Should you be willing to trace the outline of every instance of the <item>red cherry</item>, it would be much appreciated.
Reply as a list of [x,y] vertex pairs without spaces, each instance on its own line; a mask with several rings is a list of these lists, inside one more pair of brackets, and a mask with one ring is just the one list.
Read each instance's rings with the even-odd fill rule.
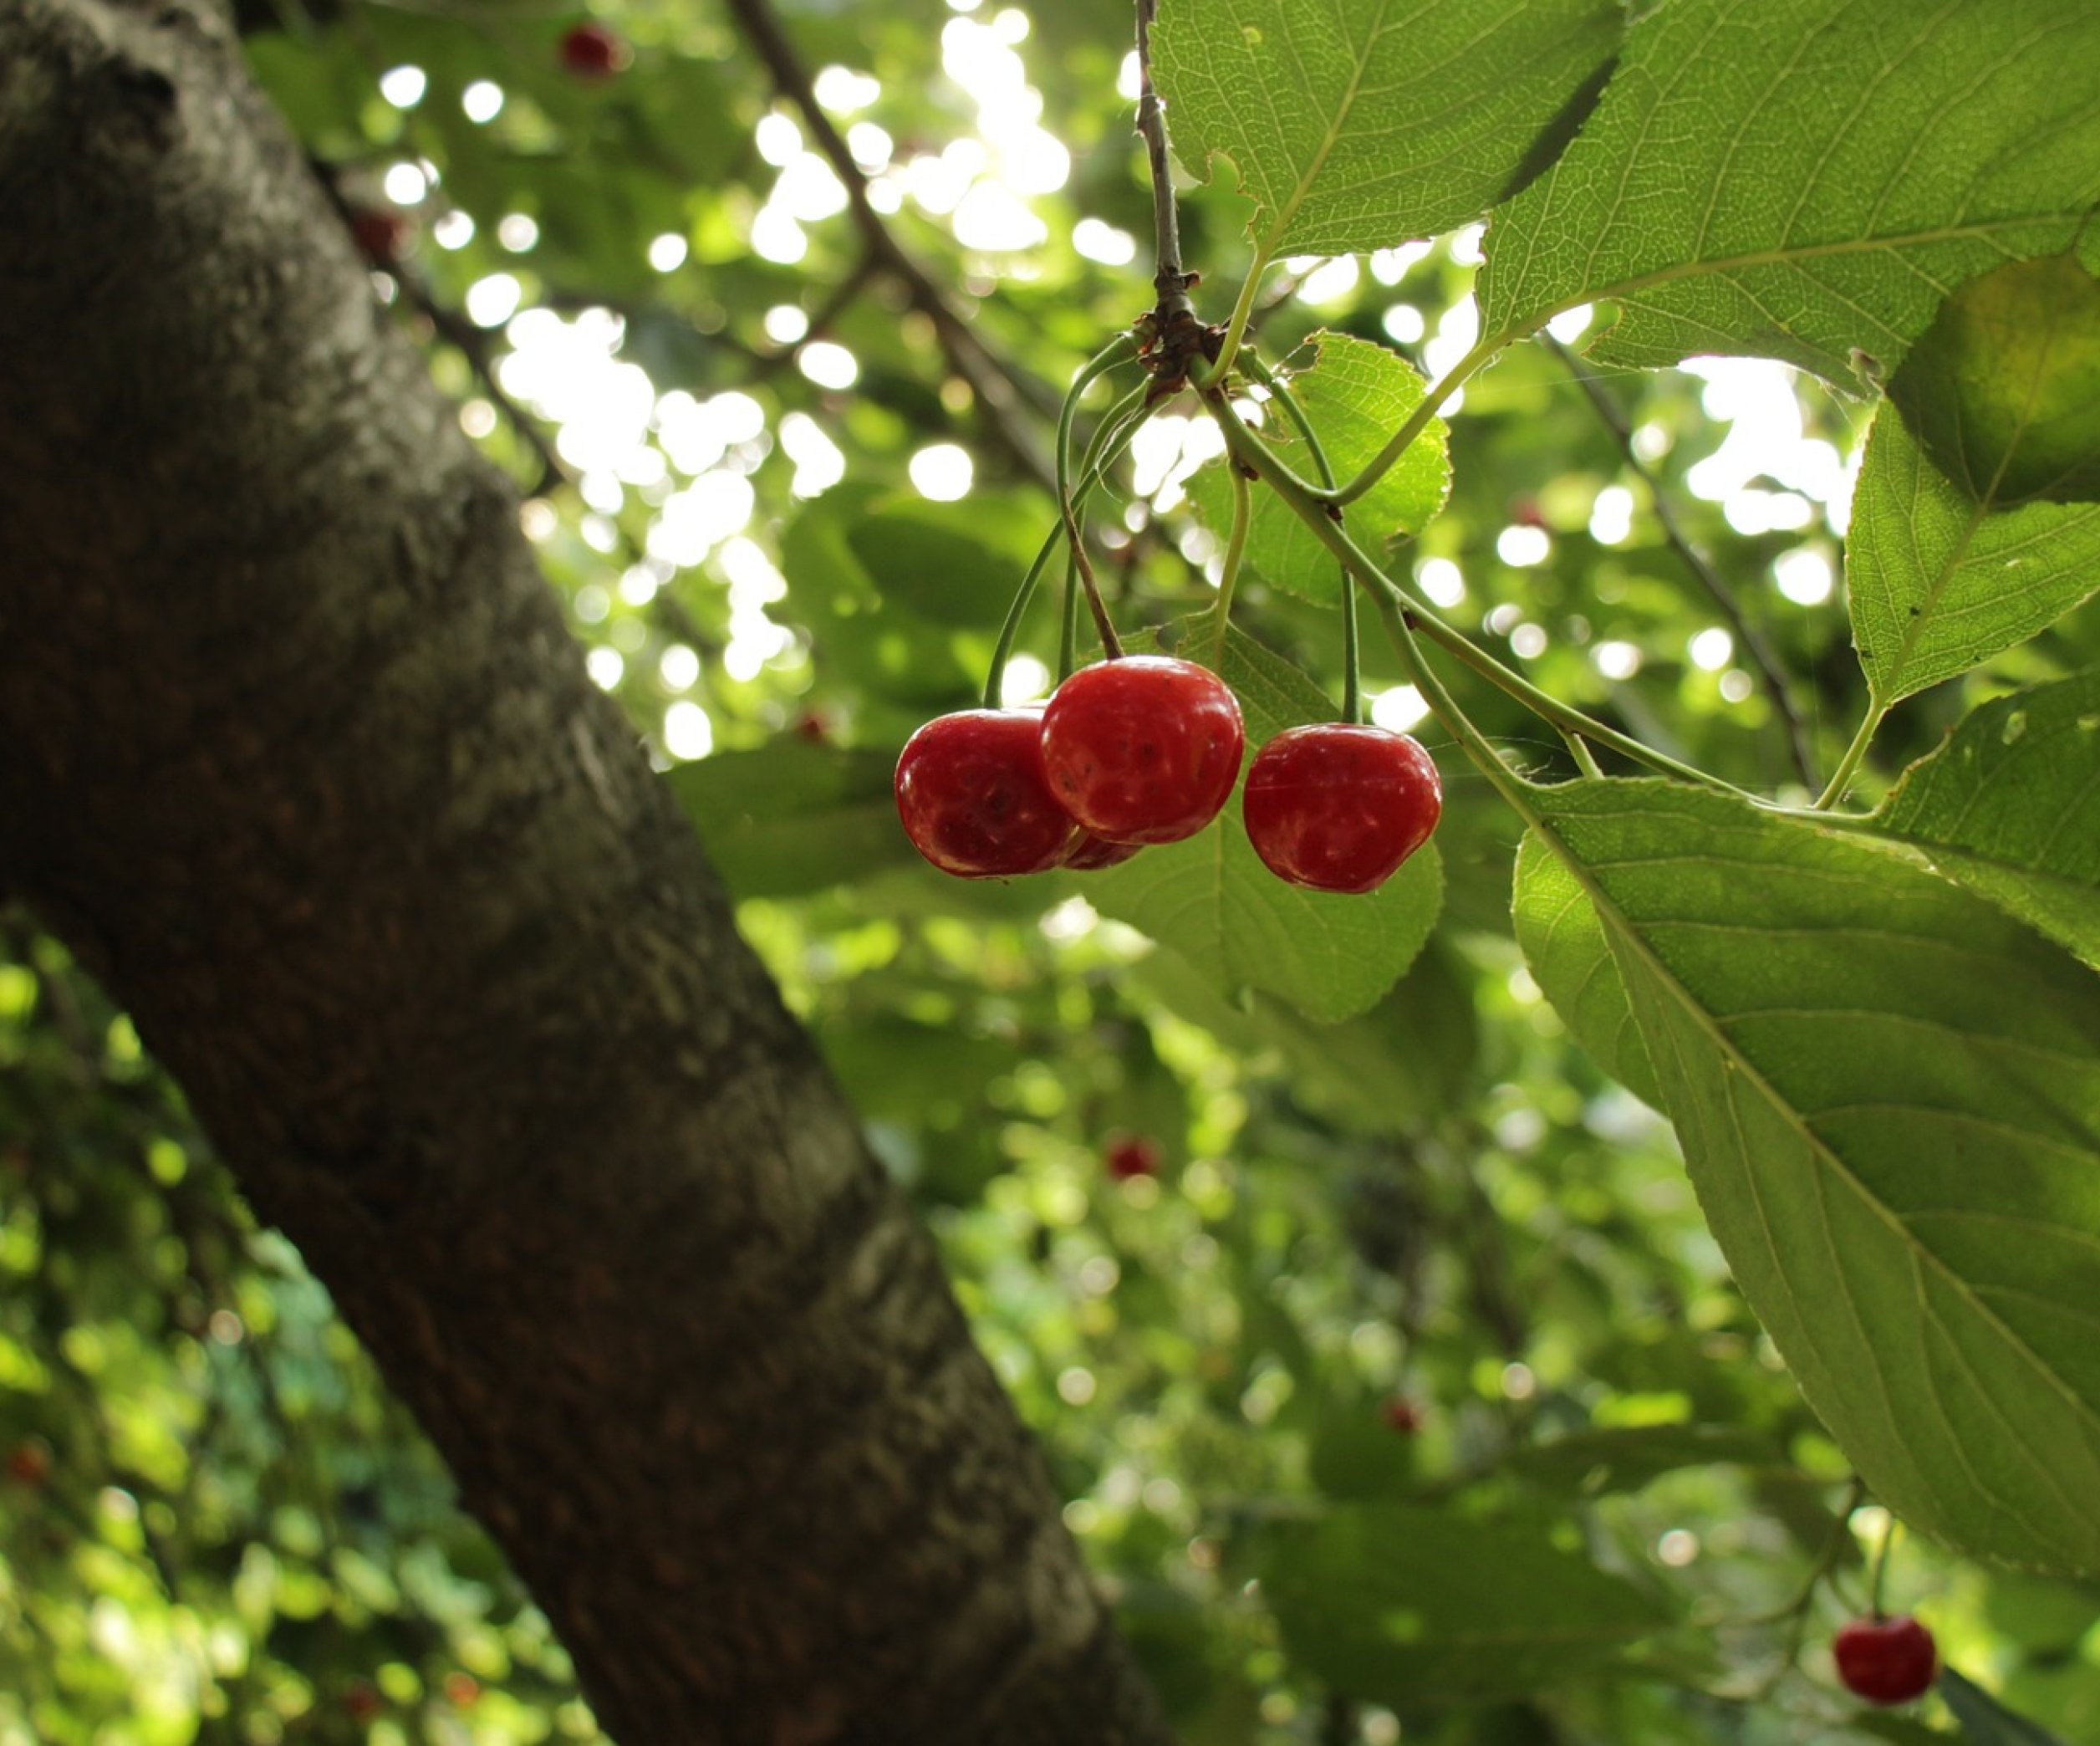
[[1104,661],[1077,671],[1061,684],[1047,705],[1042,724],[1043,759],[1051,783],[1068,811],[1088,830],[1114,843],[1154,844],[1178,841],[1201,830],[1222,808],[1238,774],[1246,738],[1239,707],[1229,687],[1214,672],[1171,657],[1139,656]]
[[1134,855],[1142,845],[1133,843],[1113,843],[1082,829],[1074,845],[1062,865],[1070,870],[1093,870],[1119,864]]
[[1073,846],[1077,828],[1051,789],[1042,764],[1040,710],[976,710],[947,714],[922,726],[906,743],[896,768],[895,788],[899,812],[908,836],[925,859],[943,870],[962,877],[999,877],[1042,872],[1061,864]]
[[370,1682],[360,1680],[352,1683],[343,1698],[344,1709],[354,1722],[370,1721],[379,1713],[383,1706],[380,1694]]
[[8,1478],[22,1484],[33,1487],[41,1486],[48,1477],[51,1467],[51,1456],[42,1442],[30,1442],[18,1447],[7,1456],[4,1468]]
[[1394,1397],[1385,1403],[1382,1412],[1385,1422],[1393,1430],[1404,1435],[1413,1435],[1421,1428],[1423,1416],[1420,1408],[1404,1397]]
[[573,27],[562,37],[559,51],[563,64],[572,75],[589,80],[609,78],[624,69],[630,58],[630,49],[622,35],[600,22],[589,21]]
[[349,219],[353,235],[361,251],[372,263],[384,268],[394,265],[408,247],[415,227],[404,213],[384,208],[367,207],[355,210]]
[[478,1681],[465,1672],[456,1670],[445,1675],[442,1683],[442,1690],[446,1699],[456,1708],[471,1708],[478,1699],[481,1689]]
[[1287,729],[1262,747],[1249,771],[1244,797],[1246,829],[1255,850],[1272,871],[1289,882],[1325,891],[1365,893],[1382,884],[1431,835],[1441,814],[1440,783],[1433,760],[1412,737],[1371,726],[1325,722]]
[[799,715],[793,724],[793,731],[798,738],[806,743],[822,745],[830,743],[831,732],[829,722],[824,715],[817,711],[805,711]]
[[1109,1175],[1119,1182],[1155,1176],[1161,1162],[1160,1147],[1148,1136],[1127,1135],[1116,1136],[1107,1146],[1105,1162]]
[[1918,1698],[1931,1686],[1937,1670],[1936,1645],[1931,1631],[1910,1616],[1851,1621],[1838,1632],[1832,1647],[1840,1679],[1848,1690],[1868,1702],[1883,1707],[1900,1704]]

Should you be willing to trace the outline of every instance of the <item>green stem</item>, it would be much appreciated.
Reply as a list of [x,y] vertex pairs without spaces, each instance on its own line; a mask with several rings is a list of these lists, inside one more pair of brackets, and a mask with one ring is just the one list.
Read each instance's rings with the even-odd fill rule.
[[1205,404],[1220,424],[1231,455],[1269,483],[1335,555],[1372,591],[1382,605],[1406,612],[1412,631],[1416,630],[1558,729],[1583,734],[1593,742],[1669,775],[1751,801],[1756,799],[1731,784],[1673,758],[1559,701],[1480,649],[1398,584],[1350,538],[1344,525],[1333,520],[1319,497],[1292,481],[1265,443],[1232,412],[1222,394],[1213,389],[1204,396]]
[[[1082,505],[1114,465],[1129,442],[1149,414],[1144,401],[1150,385],[1149,381],[1129,391],[1102,420],[1083,462],[1078,502]],[[1044,540],[1016,592],[1001,629],[989,668],[984,694],[984,707],[995,709],[1000,707],[1003,672],[1023,616],[1040,575],[1059,544],[1067,539],[1067,525],[1062,517]]]
[[1887,1518],[1872,1565],[1869,1583],[1868,1611],[1871,1617],[1878,1621],[1886,1617],[1883,1605],[1883,1598],[1886,1570],[1898,1527],[1896,1519],[1890,1514]]
[[1247,273],[1228,322],[1218,359],[1209,367],[1205,380],[1221,385],[1233,365],[1245,337],[1261,282],[1273,258],[1266,249],[1257,253]]
[[1358,613],[1356,583],[1345,567],[1338,576],[1343,623],[1344,660],[1343,695],[1340,720],[1349,725],[1358,725],[1362,719]]
[[1060,409],[1055,453],[1057,493],[1064,529],[1104,651],[1110,659],[1119,658],[1123,651],[1103,601],[1089,559],[1084,549],[1083,532],[1069,483],[1071,433],[1079,401],[1093,380],[1123,363],[1136,360],[1139,343],[1128,333],[1119,334],[1081,370]]
[[1062,614],[1057,681],[1061,684],[1076,669],[1080,592],[1076,564],[1068,560]]
[[1843,799],[1887,711],[1883,706],[1874,704],[1870,706],[1854,738],[1846,751],[1827,787],[1813,804],[1815,810],[1828,810]]
[[1230,609],[1244,557],[1251,518],[1251,495],[1247,476],[1240,467],[1228,464],[1228,472],[1233,493],[1232,518],[1224,558],[1213,618],[1213,640],[1222,663],[1229,623]]
[[1484,338],[1425,393],[1424,398],[1379,452],[1346,485],[1337,491],[1316,494],[1346,504],[1363,496],[1378,482],[1428,426],[1448,397],[1481,369],[1498,355],[1507,342],[1500,337]]
[[1562,737],[1581,774],[1586,778],[1601,779],[1603,773],[1586,741],[1581,734],[1564,730]]
[[[1336,484],[1333,467],[1313,425],[1285,380],[1271,369],[1251,346],[1244,351],[1241,363],[1246,374],[1270,392],[1306,442],[1323,489],[1331,489]],[[1355,581],[1346,564],[1339,570],[1338,585],[1343,620],[1344,659],[1344,688],[1341,720],[1353,726],[1362,720],[1359,623]]]

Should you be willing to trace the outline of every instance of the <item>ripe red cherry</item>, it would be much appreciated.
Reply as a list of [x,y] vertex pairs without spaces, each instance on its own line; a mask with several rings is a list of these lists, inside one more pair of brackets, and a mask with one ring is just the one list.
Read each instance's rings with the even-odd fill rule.
[[30,1442],[19,1446],[9,1452],[6,1459],[5,1470],[8,1478],[22,1484],[33,1487],[42,1485],[48,1477],[52,1463],[51,1457],[47,1448],[39,1442]]
[[1042,872],[1061,864],[1073,848],[1077,828],[1051,789],[1042,764],[1040,710],[976,710],[944,715],[924,725],[908,740],[897,764],[894,785],[900,815],[908,836],[924,857],[940,870],[963,877],[1001,877]]
[[1134,855],[1142,845],[1110,842],[1083,829],[1063,864],[1065,868],[1073,870],[1093,870],[1119,864]]
[[1887,1706],[1905,1703],[1922,1695],[1932,1683],[1937,1669],[1936,1644],[1930,1631],[1910,1616],[1883,1619],[1856,1620],[1842,1627],[1833,1641],[1832,1653],[1841,1680],[1848,1690],[1871,1703]]
[[1383,1410],[1384,1419],[1390,1428],[1403,1435],[1413,1435],[1421,1428],[1423,1416],[1420,1408],[1412,1401],[1397,1396],[1385,1402]]
[[1162,1158],[1158,1143],[1145,1136],[1124,1136],[1114,1137],[1107,1147],[1105,1162],[1109,1176],[1119,1182],[1156,1175]]
[[583,79],[606,79],[624,69],[631,54],[623,36],[605,24],[590,20],[571,28],[561,39],[559,53],[563,64],[570,74]]
[[1186,661],[1139,655],[1108,661],[1080,670],[1062,682],[1048,703],[1042,722],[1043,759],[1052,785],[1068,811],[1089,831],[1113,843],[1159,844],[1180,840],[1201,830],[1222,808],[1238,775],[1246,740],[1240,709],[1229,687],[1215,673]]
[[1287,881],[1322,891],[1369,893],[1392,875],[1432,834],[1440,816],[1442,791],[1435,765],[1412,737],[1371,726],[1325,722],[1287,729],[1263,745],[1250,768],[1243,799],[1246,833],[1257,854],[1272,871]]
[[405,214],[395,211],[375,207],[356,209],[350,220],[353,234],[362,253],[375,265],[387,268],[395,263],[409,245],[415,227]]

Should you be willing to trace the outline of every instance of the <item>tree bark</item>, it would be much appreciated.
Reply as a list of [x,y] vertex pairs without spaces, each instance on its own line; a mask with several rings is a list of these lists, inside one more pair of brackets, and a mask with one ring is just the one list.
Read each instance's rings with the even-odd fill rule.
[[258,1210],[298,1243],[558,1628],[603,1724],[623,1743],[1158,1743],[1167,1735],[1087,1581],[1034,1448],[968,1336],[930,1244],[864,1147],[855,1121],[735,929],[725,896],[615,707],[589,684],[517,526],[516,506],[377,304],[341,227],[215,17],[181,4],[4,0],[0,28],[0,873],[103,977],[190,1097]]

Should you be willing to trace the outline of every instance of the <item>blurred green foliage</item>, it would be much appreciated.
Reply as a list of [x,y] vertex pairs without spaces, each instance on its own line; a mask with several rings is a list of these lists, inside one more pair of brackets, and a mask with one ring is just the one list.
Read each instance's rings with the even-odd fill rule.
[[[639,0],[601,9],[635,51],[619,79],[583,84],[558,63],[568,15],[526,4],[280,6],[247,33],[250,60],[347,207],[401,209],[410,240],[373,273],[493,459],[539,490],[548,442],[565,475],[524,516],[590,661],[701,823],[752,940],[864,1115],[873,1146],[932,1222],[980,1341],[1044,1443],[1075,1532],[1190,1746],[1926,1741],[1959,1725],[1935,1699],[1917,1720],[1866,1717],[1836,1687],[1820,1645],[1863,1597],[1873,1514],[1839,1519],[1848,1473],[1732,1287],[1662,1120],[1603,1075],[1542,998],[1510,932],[1514,819],[1450,755],[1438,932],[1389,994],[1332,1026],[1134,932],[1068,873],[1013,886],[944,881],[908,855],[888,807],[887,769],[909,731],[978,689],[1008,588],[1053,515],[1049,493],[1017,460],[1075,369],[1147,301],[1149,202],[1119,80],[1129,18],[1120,4],[777,6],[874,183],[886,222],[1007,386],[991,407],[957,369],[957,340],[879,259],[810,156],[808,131],[720,7]],[[172,1090],[80,972],[18,915],[0,945],[0,1744],[592,1740],[564,1655],[285,1243],[254,1226]],[[1450,504],[1396,557],[1459,622],[1551,692],[1746,787],[1799,794],[1783,722],[1656,513],[1647,471],[1793,682],[1826,771],[1868,702],[1832,575],[1863,414],[1808,380],[1746,368],[1603,375],[1640,466],[1551,350],[1520,348],[1450,408]],[[1899,1536],[1888,1598],[1922,1612],[1952,1662],[2067,1741],[2100,1739],[2100,1589],[1989,1570]],[[1291,261],[1256,314],[1272,358],[1323,327],[1422,359],[1465,329],[1479,239],[1467,232],[1350,268]],[[1207,603],[1217,541],[1165,475],[1203,426],[1170,406],[1105,507],[1105,585],[1125,630],[1165,626]],[[2100,656],[2090,612],[1891,717],[1868,788],[1929,749],[1970,703]],[[1256,574],[1241,584],[1241,620],[1330,697],[1340,693],[1333,615]],[[1369,1565],[1378,1597],[1420,1591],[1426,1683],[1353,1639],[1349,1585]],[[1247,214],[1226,175],[1186,192],[1187,258],[1229,282]],[[1573,773],[1562,744],[1497,692],[1466,693],[1485,731],[1537,773]],[[971,494],[944,507],[915,489],[914,461],[951,443],[974,460]],[[1156,1143],[1159,1175],[1111,1181],[1104,1153],[1119,1135]],[[1604,1612],[1620,1624],[1571,1656],[1541,1621]],[[1040,222],[1023,248],[970,240],[1009,207]],[[1053,669],[1057,614],[1043,603],[1018,646]],[[1751,451],[1725,488],[1690,477],[1730,442]],[[1794,1668],[1792,1602],[1822,1561],[1832,1575],[1797,1616],[1808,1650]],[[1399,686],[1395,656],[1370,642],[1366,695]],[[1054,187],[1027,117],[1071,154]]]

